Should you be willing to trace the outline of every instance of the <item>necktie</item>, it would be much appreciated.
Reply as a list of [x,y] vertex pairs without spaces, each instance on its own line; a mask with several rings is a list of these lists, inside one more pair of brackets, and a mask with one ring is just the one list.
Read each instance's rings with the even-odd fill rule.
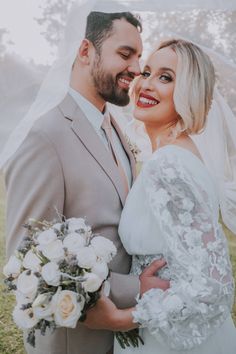
[[101,127],[104,131],[108,142],[108,146],[110,151],[117,166],[119,171],[120,176],[126,192],[128,195],[129,189],[129,187],[128,180],[123,167],[121,163],[115,148],[115,146],[112,135],[112,128],[109,114],[105,113],[103,122]]

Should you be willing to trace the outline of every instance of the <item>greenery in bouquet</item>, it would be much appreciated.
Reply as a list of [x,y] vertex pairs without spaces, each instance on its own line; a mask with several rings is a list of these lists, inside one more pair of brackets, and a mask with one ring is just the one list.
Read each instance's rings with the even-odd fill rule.
[[62,222],[52,223],[45,221],[41,222],[31,219],[25,226],[27,230],[27,235],[23,240],[15,254],[11,256],[3,271],[6,278],[5,282],[9,290],[15,292],[16,304],[13,313],[13,319],[18,327],[28,331],[28,342],[35,347],[35,330],[39,330],[43,336],[48,328],[51,332],[58,327],[66,327],[75,328],[78,320],[83,321],[86,317],[86,312],[90,307],[94,306],[99,298],[101,288],[109,274],[108,264],[116,253],[116,248],[111,241],[99,235],[93,235],[91,227],[86,224],[83,218],[72,218],[68,219],[62,218]]

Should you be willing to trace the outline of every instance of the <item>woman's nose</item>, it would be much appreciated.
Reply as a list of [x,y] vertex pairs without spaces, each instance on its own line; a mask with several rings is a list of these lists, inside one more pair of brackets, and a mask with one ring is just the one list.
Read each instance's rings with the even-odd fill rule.
[[143,89],[148,90],[153,90],[154,86],[153,85],[153,81],[150,75],[149,77],[147,77],[142,80],[142,84],[141,85]]

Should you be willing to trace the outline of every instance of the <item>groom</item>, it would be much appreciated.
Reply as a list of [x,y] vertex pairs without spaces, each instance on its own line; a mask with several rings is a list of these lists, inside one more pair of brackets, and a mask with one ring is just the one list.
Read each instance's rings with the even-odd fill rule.
[[[56,210],[67,218],[74,217],[85,217],[88,224],[92,226],[93,231],[111,239],[117,247],[117,257],[110,263],[111,275],[111,297],[118,307],[126,307],[134,305],[134,300],[141,288],[142,292],[152,287],[158,287],[158,279],[148,272],[140,278],[128,275],[131,260],[124,249],[118,235],[118,226],[121,213],[127,194],[135,176],[135,163],[128,146],[115,120],[110,116],[106,106],[106,101],[121,106],[127,105],[129,101],[128,91],[131,81],[140,73],[139,60],[142,50],[140,33],[142,28],[139,20],[130,13],[116,13],[110,14],[91,12],[87,20],[86,35],[80,46],[72,69],[70,90],[62,102],[55,108],[39,119],[8,165],[6,172],[7,200],[7,251],[9,255],[17,248],[24,235],[22,225],[31,217],[41,220],[52,220],[57,217]],[[46,354],[107,354],[112,346],[113,336],[112,332],[104,330],[91,330],[79,323],[76,329],[57,329],[54,333],[43,336],[36,334],[36,349],[24,344],[28,353]],[[107,132],[104,122],[108,116],[111,120],[111,137]]]

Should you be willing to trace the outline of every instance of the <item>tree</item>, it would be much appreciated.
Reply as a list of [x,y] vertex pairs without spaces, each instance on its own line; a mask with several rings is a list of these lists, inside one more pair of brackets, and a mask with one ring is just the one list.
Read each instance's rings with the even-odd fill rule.
[[8,35],[8,31],[4,28],[0,28],[0,58],[2,58],[5,54],[7,49],[6,47],[7,45],[11,45],[12,43],[13,42],[9,40]]
[[[236,30],[235,26],[236,20],[236,11],[228,12],[230,11],[213,10],[209,11],[196,9],[189,11],[173,11],[150,13],[139,13],[143,20],[144,34],[143,33],[144,44],[147,53],[151,52],[160,39],[167,36],[172,37],[184,37],[201,45],[211,48],[217,52],[227,57],[230,61],[236,65]],[[42,6],[42,16],[36,20],[44,28],[42,33],[52,46],[52,50],[56,48],[61,38],[66,21],[67,15],[73,0],[49,0],[45,6]],[[235,85],[236,79],[236,71],[232,69],[232,74],[229,81],[225,82],[223,88],[221,82],[218,83],[221,90],[236,113],[236,89]],[[217,57],[215,62],[217,65]]]
[[53,48],[57,47],[57,46],[60,41],[62,37],[64,27],[65,27],[67,15],[70,7],[72,3],[72,0],[48,0],[46,5],[41,5],[40,7],[42,11],[42,16],[36,19],[39,25],[41,25],[43,29],[42,33],[48,41],[52,46]]
[[236,49],[236,33],[235,28],[236,12],[213,11],[194,10],[190,11],[178,11],[155,13],[145,15],[144,20],[144,29],[148,23],[147,34],[147,38],[144,40],[148,42],[149,46],[153,47],[153,43],[157,42],[161,36],[169,34],[171,35],[184,37],[202,45],[209,47],[230,58],[235,59]]

